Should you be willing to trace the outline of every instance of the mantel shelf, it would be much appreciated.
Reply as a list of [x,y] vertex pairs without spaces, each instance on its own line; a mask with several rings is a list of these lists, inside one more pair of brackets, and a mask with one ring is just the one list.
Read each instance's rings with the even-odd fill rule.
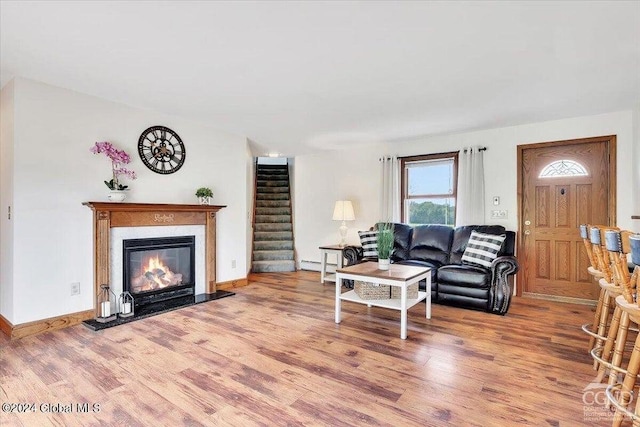
[[82,204],[92,209],[97,210],[110,211],[114,212],[118,211],[122,212],[126,211],[145,212],[171,211],[172,212],[216,212],[227,206],[225,205],[211,205],[189,204],[165,204],[143,203],[102,202],[89,201]]

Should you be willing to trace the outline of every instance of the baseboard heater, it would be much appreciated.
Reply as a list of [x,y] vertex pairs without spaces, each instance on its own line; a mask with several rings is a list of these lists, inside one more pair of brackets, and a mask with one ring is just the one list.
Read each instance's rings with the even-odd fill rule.
[[[321,272],[321,263],[316,261],[300,260],[300,270],[313,271]],[[335,273],[337,265],[333,264],[327,263],[327,272],[331,273]]]

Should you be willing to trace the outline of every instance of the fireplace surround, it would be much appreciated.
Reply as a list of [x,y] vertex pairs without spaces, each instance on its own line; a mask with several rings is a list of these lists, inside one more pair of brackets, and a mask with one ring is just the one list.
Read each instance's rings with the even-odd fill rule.
[[82,204],[92,209],[94,221],[94,311],[97,307],[96,303],[101,283],[111,283],[111,228],[129,227],[173,226],[204,225],[205,273],[205,294],[215,294],[216,288],[216,212],[227,206],[210,205],[154,204],[132,203],[86,202]]

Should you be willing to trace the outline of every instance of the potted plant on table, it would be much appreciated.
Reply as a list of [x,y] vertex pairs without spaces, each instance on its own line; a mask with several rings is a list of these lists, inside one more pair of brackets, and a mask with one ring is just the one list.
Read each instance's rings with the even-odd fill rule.
[[394,228],[392,223],[379,223],[378,226],[377,242],[378,260],[378,268],[381,270],[389,270],[390,258],[394,248],[394,234],[393,232]]
[[210,203],[211,198],[213,197],[213,193],[211,189],[207,187],[200,187],[202,188],[198,188],[195,194],[198,198],[201,205],[209,205]]

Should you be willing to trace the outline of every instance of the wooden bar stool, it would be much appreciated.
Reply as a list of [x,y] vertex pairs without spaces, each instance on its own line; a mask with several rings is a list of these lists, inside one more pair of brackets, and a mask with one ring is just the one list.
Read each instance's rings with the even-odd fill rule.
[[[592,249],[599,268],[603,275],[599,282],[601,289],[602,299],[600,315],[597,321],[597,331],[592,334],[587,328],[586,332],[596,339],[591,350],[603,347],[607,336],[607,328],[611,309],[614,304],[612,298],[615,295],[608,291],[613,282],[610,265],[610,258],[604,247],[604,234],[606,230],[596,227],[590,227],[590,239],[592,243]],[[594,359],[594,369],[598,370],[598,359]]]
[[[603,277],[603,273],[599,270],[599,266],[593,252],[593,245],[590,239],[589,224],[581,224],[579,227],[580,232],[590,264],[588,267],[588,272],[593,278],[597,280]],[[605,297],[605,290],[601,288],[594,315],[594,319],[592,323],[583,324],[581,329],[590,335],[588,350],[590,352],[595,346],[596,335],[601,314],[603,302]]]
[[[610,385],[606,388],[606,393],[608,400],[616,409],[614,416],[612,425],[616,427],[620,426],[625,417],[629,417],[632,421],[634,426],[640,426],[640,406],[638,403],[640,400],[636,398],[636,404],[633,411],[628,408],[629,403],[631,402],[636,381],[640,367],[640,335],[638,335],[635,341],[633,349],[625,374],[623,382]],[[622,295],[616,298],[616,303],[632,322],[640,325],[640,309],[635,302],[628,303]]]
[[[631,399],[640,366],[640,333],[636,339],[629,363],[626,371],[615,367],[616,359],[615,353],[612,363],[615,371],[625,373],[623,383],[617,383],[610,381],[606,391],[609,402],[616,407],[613,423],[614,426],[619,426],[626,415],[631,418],[634,426],[640,426],[640,398],[636,397],[636,403],[634,412],[630,411],[627,407]],[[634,298],[637,300],[638,285],[640,284],[640,242],[640,236],[621,233],[621,244],[623,252],[630,252],[632,261],[635,266],[633,272],[629,277],[624,294],[616,298],[616,306],[622,310],[623,320],[626,315],[630,321],[640,324],[640,308]],[[626,257],[619,256],[614,268],[615,274],[625,278],[629,274]],[[619,346],[624,347],[624,344],[620,344],[617,338],[616,347],[616,353]],[[624,243],[628,241],[628,251]]]
[[640,279],[640,234],[637,234],[629,236],[629,242],[631,254],[631,261],[635,266],[634,270],[634,274],[637,274],[638,279]]
[[[627,373],[620,368],[627,339],[630,321],[628,315],[621,310],[620,306],[616,304],[605,342],[603,347],[595,347],[591,353],[599,365],[599,370],[596,381],[602,381],[606,370],[609,369],[609,384],[615,384],[618,373]],[[607,230],[605,234],[605,246],[612,264],[613,277],[613,283],[604,283],[601,278],[601,286],[609,293],[610,297],[616,298],[622,294],[626,302],[634,303],[635,281],[629,275],[627,267],[627,255],[630,251],[629,238],[631,233],[627,231],[615,231]]]
[[[617,373],[614,367],[619,367],[627,338],[629,323],[628,316],[624,315],[621,309],[613,303],[615,307],[603,346],[596,346],[590,351],[594,361],[594,366],[598,366],[598,374],[595,381],[602,381],[608,368],[610,375],[610,382],[615,383]],[[627,301],[633,302],[629,282],[629,277],[619,272],[623,257],[626,264],[626,254],[623,253],[623,232],[609,230],[605,231],[605,242],[606,256],[612,263],[612,283],[606,282],[603,277],[599,282],[601,290],[605,292],[605,301],[615,300],[618,296],[623,295]],[[625,232],[626,248],[628,254],[628,232]]]
[[579,227],[581,237],[583,241],[589,261],[590,265],[588,267],[588,273],[598,279],[603,277],[603,273],[599,270],[599,266],[593,252],[593,245],[590,239],[590,226],[587,224],[581,224]]

